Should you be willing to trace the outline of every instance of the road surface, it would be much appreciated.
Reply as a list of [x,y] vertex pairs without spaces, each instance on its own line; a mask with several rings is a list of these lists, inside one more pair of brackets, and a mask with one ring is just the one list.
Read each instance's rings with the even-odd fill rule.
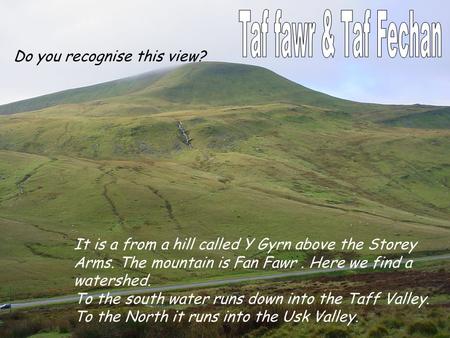
[[[316,274],[329,273],[352,270],[359,270],[345,266],[344,268],[320,269],[313,269],[280,273],[262,275],[258,276],[245,276],[237,278],[231,278],[215,280],[211,280],[203,282],[196,282],[181,284],[163,286],[132,289],[110,291],[110,295],[115,296],[125,296],[133,294],[141,294],[179,290],[185,290],[189,289],[213,287],[255,281],[259,281],[293,277],[306,276]],[[36,299],[17,302],[11,304],[12,309],[17,309],[39,307],[67,303],[76,303],[80,300],[78,295],[67,295],[58,297],[42,299]],[[413,262],[422,262],[440,260],[446,260],[450,259],[450,253],[444,255],[430,256],[415,258]],[[104,291],[90,294],[96,298],[103,293],[109,292],[105,289]],[[362,270],[366,270],[373,267],[373,264],[369,264],[367,268]]]

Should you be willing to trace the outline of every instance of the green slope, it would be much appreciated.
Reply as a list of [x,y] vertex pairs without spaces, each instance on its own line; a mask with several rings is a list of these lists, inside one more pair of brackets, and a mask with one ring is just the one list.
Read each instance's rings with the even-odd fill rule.
[[118,80],[111,81],[95,85],[72,89],[15,102],[3,105],[0,105],[0,114],[11,114],[37,110],[61,104],[80,103],[128,94],[143,89],[156,81],[164,75],[167,71],[155,71]]
[[[450,237],[450,129],[412,129],[387,127],[382,121],[403,116],[425,116],[432,108],[425,106],[391,106],[355,103],[338,99],[307,89],[259,67],[217,63],[203,63],[180,67],[156,77],[127,80],[113,96],[100,98],[99,93],[113,93],[109,83],[84,92],[81,99],[74,91],[66,92],[65,102],[41,110],[0,116],[0,232],[0,299],[7,297],[11,285],[18,297],[69,292],[73,290],[73,263],[77,256],[72,249],[76,236],[101,236],[111,240],[121,240],[130,237],[161,240],[192,235],[209,239],[219,236],[269,236],[275,239],[300,239],[307,236],[316,239],[341,239],[351,233],[354,238],[366,240],[379,235],[394,240],[420,240],[420,251],[447,250]],[[155,284],[223,275],[223,271],[152,271]],[[180,120],[192,138],[193,149],[185,146],[177,126]]]

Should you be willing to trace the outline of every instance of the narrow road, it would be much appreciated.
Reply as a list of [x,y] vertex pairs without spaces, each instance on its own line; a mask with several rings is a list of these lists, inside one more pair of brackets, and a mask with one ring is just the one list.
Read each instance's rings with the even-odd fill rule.
[[[141,294],[179,290],[185,290],[189,289],[213,287],[255,281],[260,281],[292,277],[307,276],[317,274],[339,272],[339,271],[358,270],[350,267],[343,268],[321,269],[314,269],[271,274],[244,277],[213,280],[202,282],[197,282],[182,284],[143,288],[122,290],[110,291],[110,295],[114,296],[118,295],[123,296],[134,294]],[[29,300],[10,304],[13,309],[17,309],[37,307],[59,304],[66,303],[77,303],[79,299],[79,295],[68,295],[53,298]],[[424,262],[440,260],[450,260],[450,254],[443,254],[445,255],[428,256],[413,259],[416,262]],[[108,292],[106,289],[105,291],[91,294],[94,298],[98,298],[99,294]],[[366,268],[360,270],[367,270],[373,267],[373,263]]]

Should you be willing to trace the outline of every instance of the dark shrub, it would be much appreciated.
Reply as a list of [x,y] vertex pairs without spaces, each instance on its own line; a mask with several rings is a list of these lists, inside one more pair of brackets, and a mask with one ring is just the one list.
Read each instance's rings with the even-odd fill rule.
[[384,325],[389,328],[394,329],[398,329],[402,327],[403,325],[403,324],[400,320],[393,318],[391,319],[385,319],[383,322]]
[[370,338],[381,338],[387,336],[389,333],[387,329],[385,327],[381,326],[376,326],[378,327],[373,328],[369,331],[368,336]]
[[418,334],[430,336],[437,334],[438,330],[436,326],[433,322],[429,321],[417,321],[409,326],[408,331],[409,334]]
[[349,334],[344,330],[340,328],[329,328],[331,329],[327,329],[325,334],[325,338],[348,338],[349,336]]

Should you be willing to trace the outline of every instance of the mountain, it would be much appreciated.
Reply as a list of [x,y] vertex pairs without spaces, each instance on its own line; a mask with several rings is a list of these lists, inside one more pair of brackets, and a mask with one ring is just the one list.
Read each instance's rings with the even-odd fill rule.
[[[170,240],[192,236],[209,240],[219,237],[270,237],[275,240],[341,240],[350,234],[355,239],[367,241],[380,236],[389,240],[419,240],[422,253],[447,250],[450,237],[450,130],[445,127],[448,120],[448,108],[419,105],[386,105],[359,103],[335,98],[301,86],[261,67],[221,63],[199,63],[78,89],[74,89],[2,106],[0,118],[0,276],[0,299],[7,299],[9,286],[13,284],[16,297],[43,296],[43,293],[73,292],[74,263],[79,256],[72,248],[78,236],[121,241],[130,237],[143,240]],[[228,274],[222,270],[171,270],[151,271],[153,283],[180,282]],[[303,261],[308,256],[304,252],[288,252],[289,257]],[[164,258],[182,257],[183,252],[166,252]],[[212,255],[232,257],[232,252],[207,252]],[[257,258],[261,254],[256,251],[239,253]],[[128,273],[117,264],[115,273]],[[120,263],[122,253],[111,258]],[[147,258],[156,257],[153,252],[145,252]],[[204,256],[205,252],[192,252],[193,256]],[[192,142],[188,146],[184,132]],[[362,255],[375,254],[365,250]]]
[[[311,106],[332,111],[336,113],[351,114],[369,120],[407,127],[411,125],[408,121],[412,118],[417,122],[413,125],[417,128],[427,128],[434,119],[442,119],[442,110],[448,107],[437,107],[422,105],[384,105],[354,102],[334,97],[308,88],[291,81],[265,68],[250,65],[216,62],[205,62],[184,65],[179,67],[145,73],[140,75],[80,88],[72,89],[11,103],[0,106],[0,116],[39,110],[66,105],[65,111],[71,110],[67,105],[82,105],[84,111],[94,111],[100,114],[124,115],[137,113],[150,114],[157,112],[178,110],[188,108],[255,105],[268,104],[284,104],[298,106]],[[425,117],[414,117],[415,114],[425,113],[427,122],[421,123]]]
[[348,105],[352,102],[335,98],[307,88],[286,79],[267,69],[255,66],[214,62],[205,63],[190,64],[170,70],[151,72],[136,76],[91,86],[68,90],[0,106],[0,114],[9,114],[37,110],[63,104],[82,103],[116,97],[131,96],[136,99],[143,98],[149,99],[153,98],[161,102],[195,105],[233,105],[258,104],[271,102],[325,106],[327,107]]

